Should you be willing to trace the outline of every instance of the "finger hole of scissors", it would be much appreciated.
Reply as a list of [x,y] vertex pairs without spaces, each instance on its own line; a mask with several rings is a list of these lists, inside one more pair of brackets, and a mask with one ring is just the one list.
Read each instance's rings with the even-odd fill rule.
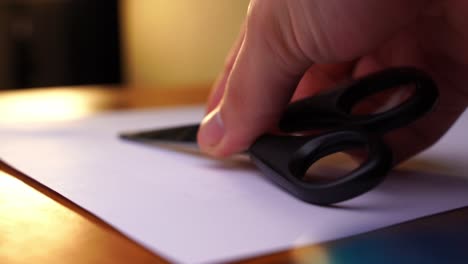
[[366,147],[363,146],[332,153],[324,156],[310,164],[308,168],[305,172],[301,180],[308,183],[326,184],[337,180],[344,177],[353,171],[359,168],[362,163],[367,159],[368,151]]
[[387,112],[400,106],[409,100],[413,96],[415,92],[415,88],[414,84],[406,84],[393,87],[370,94],[364,96],[360,98],[351,105],[347,111],[350,114],[356,116],[360,116],[377,115],[382,113]]

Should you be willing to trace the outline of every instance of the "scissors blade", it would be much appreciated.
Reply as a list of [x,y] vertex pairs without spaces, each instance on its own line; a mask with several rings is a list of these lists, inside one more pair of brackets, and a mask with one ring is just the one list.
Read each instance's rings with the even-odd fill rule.
[[194,150],[194,149],[198,150],[198,146],[196,142],[197,134],[199,128],[199,124],[192,124],[190,125],[186,125],[174,127],[160,129],[148,130],[132,132],[124,132],[119,135],[122,139],[128,140],[150,145],[161,145],[179,147],[188,148],[186,149]]

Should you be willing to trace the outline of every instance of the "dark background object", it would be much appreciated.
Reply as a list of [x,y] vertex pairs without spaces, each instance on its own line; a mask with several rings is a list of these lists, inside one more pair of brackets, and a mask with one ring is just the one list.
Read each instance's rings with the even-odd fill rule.
[[1,0],[0,8],[0,89],[50,86],[121,83],[119,18],[119,5],[118,0],[27,0]]

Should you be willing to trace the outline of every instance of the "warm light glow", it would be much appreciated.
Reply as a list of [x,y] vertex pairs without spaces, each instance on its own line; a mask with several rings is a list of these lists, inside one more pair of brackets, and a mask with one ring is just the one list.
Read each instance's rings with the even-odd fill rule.
[[293,263],[301,263],[299,264],[305,263],[328,264],[332,263],[329,253],[325,247],[318,246],[314,246],[312,247],[300,248],[296,249],[292,249],[290,254]]
[[122,30],[124,45],[124,57],[126,68],[126,78],[131,85],[182,87],[188,84],[207,84],[213,81],[223,66],[224,60],[238,33],[248,5],[249,0],[197,0],[160,1],[150,0],[122,0],[121,4]]
[[51,89],[53,90],[43,90],[39,92],[33,92],[2,94],[0,101],[0,121],[10,123],[15,122],[32,122],[55,121],[74,119],[87,115],[94,111],[90,97],[86,97],[79,93],[69,90]]
[[0,169],[0,263],[46,263],[50,264],[79,263],[160,263],[157,257],[112,230],[101,226],[83,216],[83,213],[73,211],[48,197],[48,193],[43,194],[30,186]]
[[[1,171],[0,172],[0,211],[2,214],[0,221],[4,230],[6,226],[9,232],[0,234],[0,240],[4,247],[0,246],[0,256],[7,256],[12,260],[19,261],[16,263],[25,263],[23,258],[43,254],[43,248],[39,245],[44,242],[49,243],[56,243],[55,247],[59,247],[70,246],[65,242],[69,241],[70,235],[75,228],[76,221],[67,221],[67,219],[74,216],[49,198],[36,191],[19,180]],[[24,245],[36,245],[36,247],[24,248]]]
[[292,261],[292,263],[307,263],[328,264],[332,263],[330,253],[326,247],[320,245],[308,246],[306,245],[310,245],[311,237],[304,235],[299,235],[294,241],[294,247],[288,251],[289,257]]

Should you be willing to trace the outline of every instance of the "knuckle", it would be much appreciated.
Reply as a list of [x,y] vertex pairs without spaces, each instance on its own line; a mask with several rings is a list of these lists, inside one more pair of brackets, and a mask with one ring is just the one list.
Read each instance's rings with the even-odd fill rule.
[[334,57],[328,36],[321,19],[317,15],[317,8],[314,8],[314,1],[310,1],[306,6],[299,1],[265,0],[251,1],[247,18],[247,29],[246,36],[247,40],[251,45],[262,48],[266,54],[271,54],[270,58],[275,66],[279,67],[284,73],[296,74],[305,70],[314,62],[329,60]]

